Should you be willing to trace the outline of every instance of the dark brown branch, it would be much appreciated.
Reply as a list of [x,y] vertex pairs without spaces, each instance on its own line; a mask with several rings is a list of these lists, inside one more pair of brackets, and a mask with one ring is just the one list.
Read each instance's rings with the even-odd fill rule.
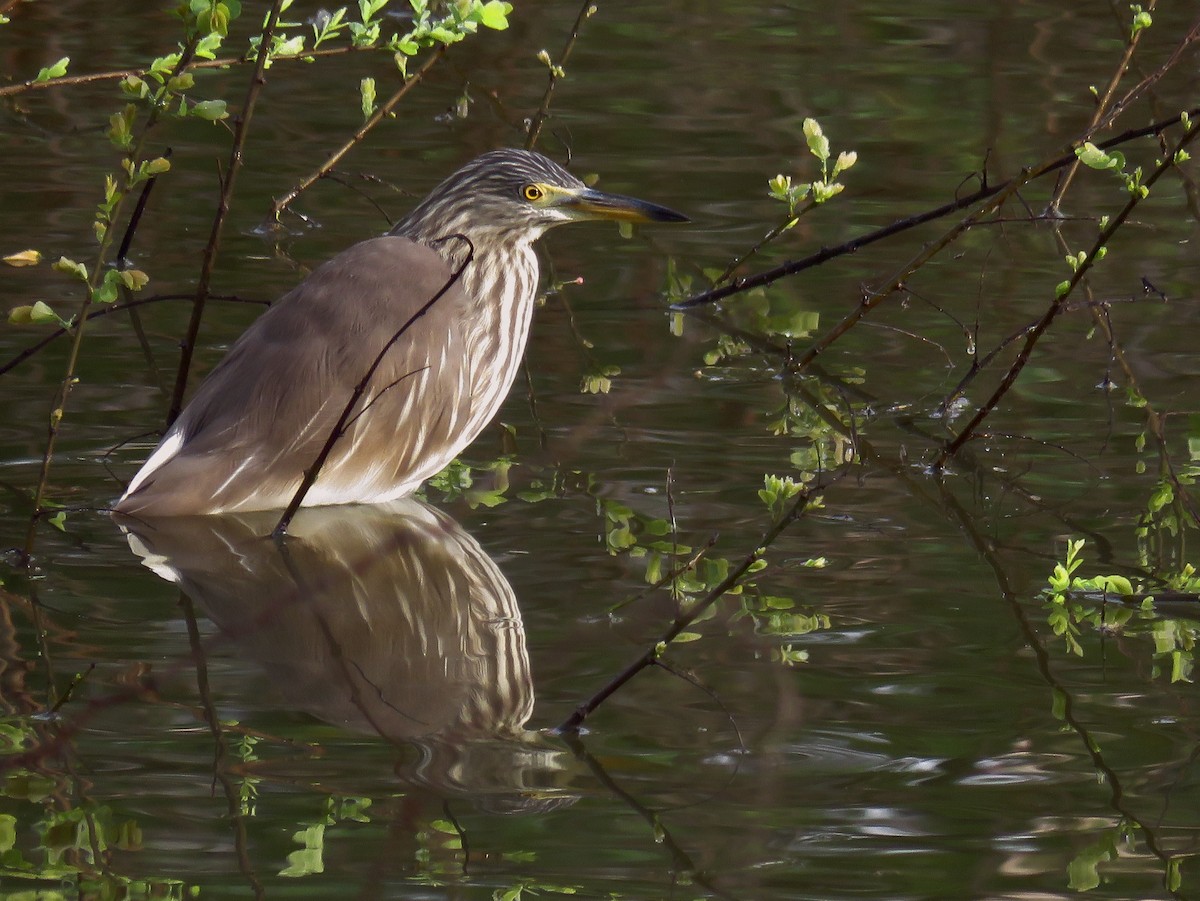
[[315,183],[329,174],[344,156],[360,143],[424,77],[428,72],[445,53],[445,46],[439,46],[413,75],[405,79],[402,84],[385,103],[380,106],[364,124],[357,129],[351,138],[329,156],[323,164],[299,182],[282,197],[274,200],[261,227],[270,228],[278,226],[280,214],[295,200]]
[[[1069,280],[1065,291],[1055,298],[1037,324],[1028,331],[1023,345],[998,386],[957,436],[947,442],[933,466],[938,469],[968,441],[974,437],[979,426],[992,412],[1012,386],[1028,361],[1042,335],[1065,308],[1070,294],[1091,269],[1100,250],[1106,247],[1112,237],[1143,199],[1139,194],[1133,194],[1119,212],[1100,233],[1087,255]],[[1143,183],[1144,188],[1150,189],[1161,176],[1175,165],[1175,155],[1191,143],[1200,133],[1200,121],[1196,121],[1184,134],[1174,149],[1168,149],[1159,164]]]
[[[108,216],[107,222],[100,239],[100,246],[95,263],[85,283],[84,294],[74,318],[74,328],[63,376],[54,398],[48,419],[46,438],[32,503],[33,513],[29,521],[23,547],[23,556],[27,565],[31,562],[39,517],[42,507],[61,423],[73,388],[78,381],[76,373],[81,354],[89,311],[95,301],[95,292],[104,277],[105,261],[114,237],[113,225],[131,187],[136,162],[149,133],[157,123],[161,108],[156,107],[150,113],[140,136],[126,157],[129,176]],[[199,38],[194,33],[184,47],[171,73],[172,77],[184,73],[192,61]]]
[[[123,79],[131,76],[144,77],[151,74],[151,69],[129,68],[57,78],[42,82],[31,80],[0,87],[0,97],[39,90]],[[382,49],[371,47],[343,46],[334,48],[318,49],[295,54],[271,56],[270,61],[274,63],[292,61],[307,61],[312,58],[334,56],[349,53]],[[188,69],[228,69],[235,66],[246,65],[249,61],[243,57],[224,57],[220,59],[192,61]]]
[[548,116],[551,98],[558,80],[557,71],[565,67],[580,33],[583,22],[597,11],[595,0],[585,0],[582,4],[569,36],[556,62],[550,66],[548,83],[538,110],[529,123],[524,148],[531,150],[535,147],[543,125]]
[[467,254],[465,259],[438,291],[409,318],[390,338],[379,351],[359,382],[355,387],[320,452],[309,469],[305,471],[302,481],[270,536],[279,542],[286,534],[288,526],[314,483],[338,440],[342,437],[352,417],[352,412],[364,395],[374,375],[386,355],[399,339],[443,297],[458,281],[474,257],[474,247],[468,238],[459,233],[438,239],[437,243],[453,240],[461,240],[467,244]]
[[[790,261],[756,275],[736,279],[729,285],[701,293],[671,306],[672,310],[680,311],[719,301],[727,297],[769,285],[778,280],[817,266],[835,258],[853,253],[876,242],[971,206],[978,202],[1012,190],[1019,185],[1070,165],[1078,158],[1073,151],[1025,171],[1022,176],[994,185],[985,184],[975,192],[931,210],[905,218],[834,247],[826,248],[801,259]],[[1109,149],[1137,139],[1160,134],[1172,127],[1180,124],[1180,118],[1176,116],[1139,129],[1130,129],[1107,141],[1096,143],[1102,149]],[[1199,107],[1188,111],[1190,117],[1200,116]]]
[[[194,294],[169,294],[137,299],[92,310],[83,318],[88,321],[150,304],[174,300],[194,300]],[[60,327],[20,352],[8,361],[0,366],[0,375],[4,375],[43,349],[55,340],[70,333],[67,329]],[[255,303],[270,306],[268,301],[249,300],[232,295],[210,295],[207,299],[216,301],[242,303]]]
[[656,665],[663,646],[667,645],[738,583],[748,570],[762,557],[766,550],[790,524],[802,516],[815,496],[842,477],[846,470],[842,468],[831,473],[818,476],[811,484],[804,486],[787,512],[765,532],[752,551],[736,566],[731,568],[726,577],[685,612],[680,614],[657,642],[649,647],[591,697],[579,704],[570,716],[553,731],[559,733],[574,733],[590,714],[613,694],[646,668]]
[[266,51],[278,21],[283,0],[274,0],[261,31],[260,42],[254,70],[242,109],[238,117],[229,159],[203,260],[188,328],[182,343],[180,359],[166,423],[168,427],[176,420],[182,408],[192,360],[224,226],[229,209],[235,182],[243,161],[243,148],[256,101],[265,81],[264,74],[269,55]]
[[[154,175],[147,179],[140,193],[128,223],[116,256],[118,268],[126,268],[128,260],[128,255],[132,242],[145,210],[151,192],[158,180],[158,176]],[[163,152],[162,159],[169,160],[174,152],[168,147]]]

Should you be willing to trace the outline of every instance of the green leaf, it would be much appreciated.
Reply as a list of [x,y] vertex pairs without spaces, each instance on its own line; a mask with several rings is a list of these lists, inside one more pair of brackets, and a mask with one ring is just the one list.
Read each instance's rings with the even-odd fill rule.
[[507,18],[508,14],[512,12],[512,4],[498,0],[491,0],[482,5],[478,11],[479,21],[486,28],[497,30],[506,30],[509,25]]
[[857,153],[853,151],[844,151],[839,154],[835,163],[831,177],[835,178],[841,173],[853,167],[857,161]]
[[125,287],[132,291],[139,291],[148,283],[149,279],[148,275],[143,271],[135,269],[119,271],[118,276]]
[[60,317],[49,305],[42,301],[37,301],[31,306],[20,306],[10,311],[9,320],[11,324],[35,324],[54,323],[66,328],[70,328],[70,323]]
[[376,109],[376,86],[375,79],[370,77],[366,77],[360,80],[360,94],[361,108],[364,120],[369,119]]
[[317,824],[294,834],[292,839],[304,845],[303,850],[292,851],[288,856],[288,866],[279,872],[280,877],[302,877],[323,872],[323,847],[325,824]]
[[122,111],[112,114],[109,119],[110,125],[108,136],[112,144],[117,148],[127,150],[132,147],[132,126],[136,116],[137,108],[132,104],[127,104]]
[[1084,142],[1075,152],[1079,161],[1090,168],[1101,170],[1112,169],[1118,171],[1124,170],[1125,165],[1125,158],[1123,154],[1117,151],[1109,152],[1102,150],[1090,142]]
[[134,75],[130,75],[123,79],[120,83],[121,90],[125,95],[134,99],[143,99],[149,95],[149,87],[143,79]]
[[88,278],[88,274],[86,268],[83,264],[70,259],[64,256],[60,256],[59,260],[52,265],[52,268],[67,275],[71,275],[81,281],[87,282]]
[[105,303],[105,304],[114,302],[118,296],[117,278],[110,278],[110,276],[119,276],[115,270],[110,270],[105,276],[103,282],[92,291],[92,298],[94,302]]
[[198,42],[194,51],[194,55],[198,58],[212,60],[216,58],[216,52],[220,47],[223,39],[220,33],[215,31],[208,34]]
[[190,73],[185,72],[169,79],[166,86],[169,91],[180,92],[190,90],[194,85],[194,76]]
[[228,113],[226,107],[226,101],[222,100],[208,100],[195,103],[189,112],[189,115],[204,119],[208,121],[214,121],[222,120],[228,117]]
[[830,148],[829,141],[824,135],[819,124],[815,119],[807,118],[803,124],[803,130],[810,152],[816,157],[823,162],[827,161],[830,155]]
[[34,80],[35,83],[44,83],[54,79],[62,77],[66,74],[70,57],[63,57],[51,66],[42,68]]
[[143,166],[143,171],[146,176],[156,176],[165,173],[171,169],[169,160],[163,157],[159,157],[148,161]]

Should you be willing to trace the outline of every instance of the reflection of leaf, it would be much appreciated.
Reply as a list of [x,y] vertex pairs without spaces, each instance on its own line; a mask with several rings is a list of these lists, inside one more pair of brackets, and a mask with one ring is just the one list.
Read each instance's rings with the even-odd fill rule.
[[288,865],[278,875],[286,877],[302,877],[323,872],[323,844],[324,824],[316,824],[292,835],[294,840],[303,844],[304,848],[288,854]]
[[1068,866],[1069,887],[1077,891],[1088,891],[1100,885],[1099,865],[1115,857],[1116,853],[1114,835],[1110,833],[1105,835],[1096,843],[1084,849]]

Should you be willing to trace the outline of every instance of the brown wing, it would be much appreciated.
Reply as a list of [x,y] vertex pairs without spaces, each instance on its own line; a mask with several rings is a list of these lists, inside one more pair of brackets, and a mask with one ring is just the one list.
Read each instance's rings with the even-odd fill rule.
[[[404,238],[387,235],[357,244],[324,264],[269,309],[240,338],[206,380],[116,507],[119,512],[163,515],[285,507],[329,435],[355,387],[391,336],[452,279],[453,271],[433,250]],[[445,464],[427,453],[431,442],[453,446],[455,425],[465,419],[467,365],[459,347],[470,304],[460,282],[450,287],[425,316],[415,321],[388,352],[356,413],[366,409],[340,438],[307,503],[373,502],[411,491]]]

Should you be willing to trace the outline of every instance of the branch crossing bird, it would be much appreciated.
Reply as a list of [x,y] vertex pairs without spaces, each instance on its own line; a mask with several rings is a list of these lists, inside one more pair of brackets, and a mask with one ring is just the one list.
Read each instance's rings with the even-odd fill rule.
[[517,375],[529,333],[540,273],[533,244],[549,227],[584,219],[677,222],[687,218],[665,207],[592,189],[551,160],[533,151],[509,149],[485,153],[447,178],[388,234],[360,242],[319,266],[251,325],[208,376],[116,503],[116,512],[148,516],[281,509],[289,504],[379,353],[387,349],[304,499],[304,506],[385,502],[411,493],[458,455],[495,416]]

